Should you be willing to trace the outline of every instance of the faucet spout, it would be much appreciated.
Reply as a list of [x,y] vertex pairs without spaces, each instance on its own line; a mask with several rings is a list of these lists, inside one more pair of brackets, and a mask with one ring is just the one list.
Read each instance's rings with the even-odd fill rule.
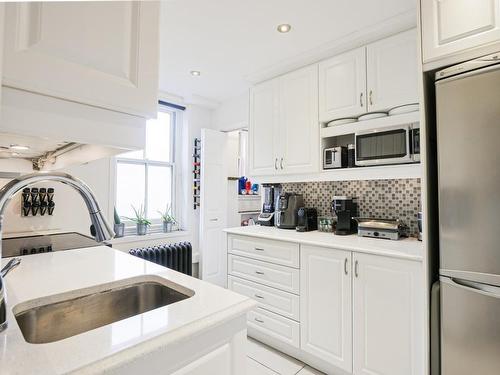
[[[3,213],[7,204],[16,193],[26,187],[36,183],[48,181],[57,181],[68,185],[77,190],[84,201],[88,210],[93,228],[93,234],[97,242],[101,242],[114,238],[114,232],[102,213],[98,203],[91,189],[82,181],[66,173],[54,172],[40,172],[22,176],[12,180],[0,190],[0,258],[1,260],[2,248],[1,243],[2,235]],[[7,328],[7,314],[5,286],[2,276],[0,274],[0,333]]]

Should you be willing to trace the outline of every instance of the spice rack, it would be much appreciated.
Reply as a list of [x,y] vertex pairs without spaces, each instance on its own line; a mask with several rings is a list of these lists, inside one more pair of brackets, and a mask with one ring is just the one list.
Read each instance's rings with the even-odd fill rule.
[[194,139],[193,154],[193,208],[196,209],[200,206],[200,189],[201,179],[200,181],[201,175],[201,140],[197,138]]

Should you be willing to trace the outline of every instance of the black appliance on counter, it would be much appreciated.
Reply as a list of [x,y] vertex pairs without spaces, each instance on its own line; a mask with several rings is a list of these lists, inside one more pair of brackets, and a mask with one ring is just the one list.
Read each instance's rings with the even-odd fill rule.
[[58,251],[62,251],[88,247],[103,245],[111,247],[111,244],[107,243],[99,243],[92,238],[76,232],[68,232],[66,233],[60,233],[43,235],[23,236],[6,238],[2,239],[2,258],[3,258],[35,254]]
[[358,228],[357,222],[354,218],[359,216],[358,209],[357,198],[353,197],[341,196],[334,196],[332,202],[332,210],[333,214],[337,217],[337,223],[336,225],[335,234],[340,235],[347,235],[356,233]]
[[276,217],[275,224],[277,228],[284,229],[296,229],[298,221],[298,209],[304,206],[302,194],[292,193],[285,192],[279,195],[276,211]]
[[314,208],[301,207],[298,211],[298,222],[296,228],[297,232],[302,232],[313,231],[318,229],[318,214],[316,209]]
[[260,225],[265,226],[275,226],[275,218],[276,202],[281,192],[281,184],[262,184],[263,190],[264,201],[262,207],[262,211],[259,215],[257,220]]

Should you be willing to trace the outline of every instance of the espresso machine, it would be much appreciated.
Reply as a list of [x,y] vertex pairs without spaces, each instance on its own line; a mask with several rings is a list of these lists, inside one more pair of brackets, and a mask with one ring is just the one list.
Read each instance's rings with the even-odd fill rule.
[[299,208],[304,207],[303,194],[292,193],[284,192],[286,193],[281,193],[278,199],[275,217],[276,217],[275,222],[276,227],[282,229],[296,229],[298,222],[298,212]]
[[263,200],[262,210],[258,217],[258,223],[263,226],[275,226],[275,218],[276,202],[278,198],[281,193],[281,184],[263,184],[263,194],[264,202]]
[[337,222],[335,232],[335,234],[340,235],[346,235],[353,234],[357,232],[357,222],[354,218],[359,216],[358,209],[357,198],[353,197],[341,196],[334,196],[332,202],[332,209],[333,215],[337,217]]

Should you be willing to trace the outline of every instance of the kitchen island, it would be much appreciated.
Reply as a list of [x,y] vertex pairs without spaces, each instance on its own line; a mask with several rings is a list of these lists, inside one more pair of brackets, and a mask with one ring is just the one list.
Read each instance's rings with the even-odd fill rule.
[[[245,369],[246,313],[256,304],[251,299],[155,264],[103,246],[66,251],[24,256],[21,263],[5,277],[8,305],[8,329],[0,334],[0,374],[92,374],[105,372],[109,374],[205,374],[236,375]],[[26,341],[43,341],[37,336],[26,338],[15,316],[26,310],[53,303],[70,300],[76,301],[83,296],[104,293],[135,283],[153,283],[165,286],[175,294],[183,295],[182,300],[65,338],[49,342],[33,344]],[[50,329],[51,324],[57,325],[59,321],[57,315],[45,328]],[[3,258],[2,265],[8,260]]]

